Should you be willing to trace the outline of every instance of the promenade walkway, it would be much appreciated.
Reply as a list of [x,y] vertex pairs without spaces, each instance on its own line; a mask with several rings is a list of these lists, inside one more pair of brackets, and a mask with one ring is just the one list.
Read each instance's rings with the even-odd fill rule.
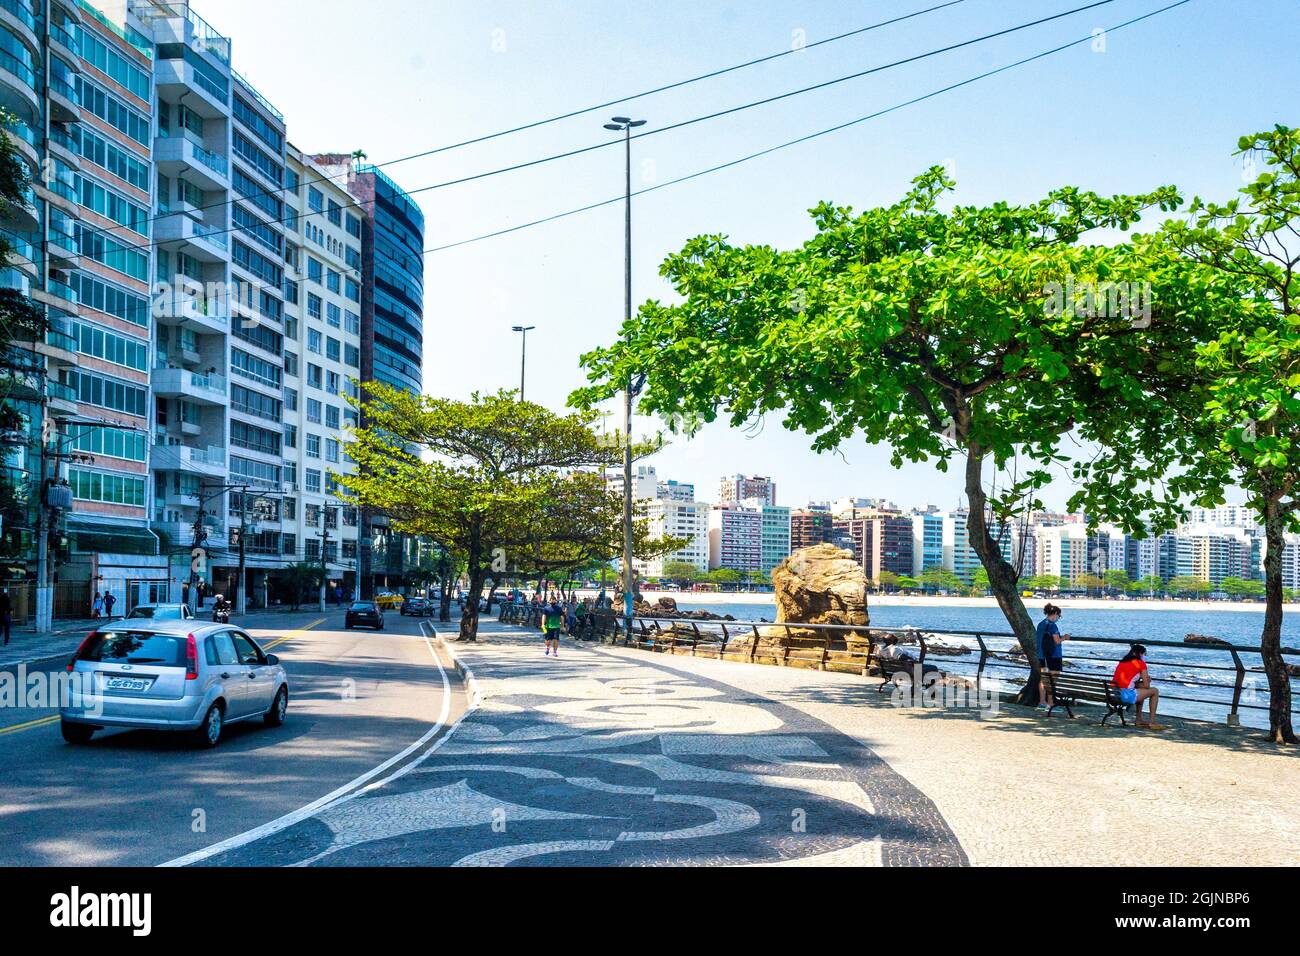
[[390,781],[210,863],[266,865],[1019,865],[1032,864],[1279,865],[1300,863],[1300,820],[1293,811],[1297,756],[1257,743],[1250,733],[1183,721],[1163,736],[1008,709],[984,718],[972,711],[898,707],[860,676],[674,656],[565,640],[558,660],[544,656],[539,634],[484,619],[479,643],[447,645],[473,675],[481,701],[448,738]]

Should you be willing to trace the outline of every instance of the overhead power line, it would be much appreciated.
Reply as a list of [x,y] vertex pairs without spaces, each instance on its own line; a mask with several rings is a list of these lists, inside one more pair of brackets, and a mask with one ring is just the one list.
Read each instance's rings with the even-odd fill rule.
[[[727,169],[880,117],[1024,65],[1053,55],[1075,46],[1093,41],[1095,37],[1090,34],[1033,55],[954,83],[846,122],[802,136],[750,154],[658,184],[634,191],[633,196],[644,195]],[[624,194],[539,219],[454,242],[431,247],[424,250],[424,254],[433,254],[523,230],[624,201]],[[1105,29],[1108,32],[1115,32],[1191,2],[1191,0],[1178,1]]]

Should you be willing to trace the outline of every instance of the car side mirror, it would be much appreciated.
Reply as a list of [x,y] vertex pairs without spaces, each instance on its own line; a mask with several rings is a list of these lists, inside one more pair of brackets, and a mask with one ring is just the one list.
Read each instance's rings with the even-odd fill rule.
[[267,654],[267,664],[271,666],[276,666],[280,664],[280,660],[277,655],[271,654]]

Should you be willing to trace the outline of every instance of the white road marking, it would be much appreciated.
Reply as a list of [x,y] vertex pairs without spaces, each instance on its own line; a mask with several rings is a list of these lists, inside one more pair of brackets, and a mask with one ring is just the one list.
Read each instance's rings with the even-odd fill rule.
[[[450,713],[450,683],[446,671],[424,628],[426,622],[420,622],[421,634],[438,669],[442,685],[442,708],[437,720],[423,736],[406,748],[375,767],[315,801],[265,824],[205,848],[160,864],[164,867],[188,866],[283,830],[314,815],[331,804],[341,803],[363,791],[355,789],[404,759],[424,745],[442,729]],[[447,738],[443,737],[417,762],[421,762]],[[446,736],[451,734],[464,718],[463,714]],[[466,715],[474,709],[475,704],[472,700]],[[388,779],[394,779],[406,771],[400,771]]]

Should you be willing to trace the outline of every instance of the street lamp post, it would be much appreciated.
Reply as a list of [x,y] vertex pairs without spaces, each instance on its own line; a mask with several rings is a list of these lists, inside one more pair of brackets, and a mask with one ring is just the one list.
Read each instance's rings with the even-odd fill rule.
[[[631,433],[632,429],[632,382],[629,374],[624,396],[623,477],[623,518],[624,530],[623,557],[623,577],[625,638],[631,634],[634,601],[632,555],[633,530]],[[631,129],[645,125],[646,121],[619,116],[603,127],[608,130],[625,132],[625,315],[629,337],[632,317],[631,193]]]
[[525,398],[526,343],[526,337],[528,332],[536,328],[535,326],[528,326],[516,325],[512,327],[512,331],[521,333],[521,366],[519,399],[521,403]]

